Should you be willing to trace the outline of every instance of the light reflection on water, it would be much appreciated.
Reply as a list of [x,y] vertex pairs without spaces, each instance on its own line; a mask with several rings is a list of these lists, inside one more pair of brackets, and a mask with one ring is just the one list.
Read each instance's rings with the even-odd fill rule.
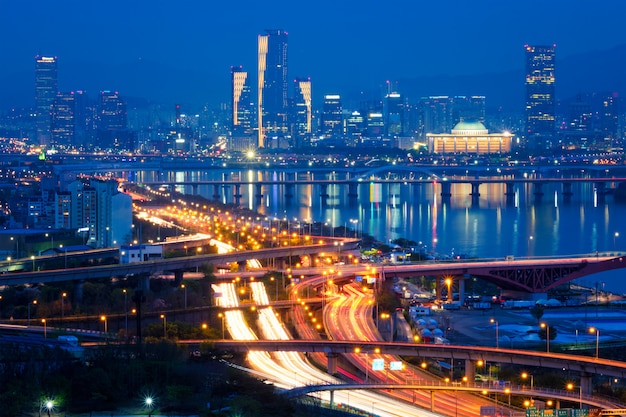
[[[573,195],[568,199],[563,196],[561,183],[543,184],[543,196],[537,198],[533,184],[516,185],[515,194],[507,197],[505,183],[481,184],[479,198],[472,198],[470,184],[456,184],[452,186],[450,199],[442,200],[440,184],[431,183],[418,185],[362,183],[358,187],[358,198],[350,198],[346,185],[329,185],[326,190],[328,198],[321,198],[322,188],[318,185],[272,185],[262,187],[263,198],[258,199],[256,185],[241,186],[241,205],[271,217],[328,222],[337,227],[357,228],[359,233],[366,233],[386,242],[402,237],[423,243],[429,251],[445,254],[466,254],[473,257],[538,256],[573,255],[626,250],[626,205],[614,202],[611,195],[604,197],[596,193],[592,183],[572,184]],[[165,173],[158,180],[195,181],[225,179],[257,180],[268,179],[294,179],[281,171],[249,171],[227,172],[206,171]],[[584,285],[594,286],[597,281],[605,282],[607,289],[626,293],[625,269],[609,273],[593,275],[581,280]],[[219,189],[222,202],[234,202],[234,190],[230,188]],[[214,187],[198,185],[198,193],[209,199],[213,199]],[[324,173],[299,174],[298,179],[318,179],[327,178]],[[139,180],[154,181],[157,174],[145,172],[140,174]],[[191,187],[181,187],[180,191],[192,193]]]

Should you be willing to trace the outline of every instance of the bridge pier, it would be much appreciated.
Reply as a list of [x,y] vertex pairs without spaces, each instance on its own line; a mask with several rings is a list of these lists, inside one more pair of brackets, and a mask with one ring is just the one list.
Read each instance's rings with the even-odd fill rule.
[[218,201],[219,201],[220,197],[220,185],[218,184],[214,184],[213,187],[213,200]]
[[470,195],[475,198],[478,198],[480,195],[479,188],[481,184],[482,183],[472,182],[471,185],[471,191]]
[[356,183],[349,183],[348,186],[348,197],[354,199],[358,198],[358,184]]
[[76,307],[77,306],[81,304],[83,300],[83,296],[84,280],[76,280],[78,281],[74,281],[74,284],[73,301]]
[[461,276],[458,280],[459,290],[459,302],[462,306],[464,304],[465,296],[465,276]]
[[589,373],[583,372],[580,377],[580,387],[582,394],[588,396],[592,395],[593,391],[592,382],[592,377],[593,375]]
[[451,196],[451,183],[449,182],[441,182],[441,197],[444,198],[450,198]]
[[327,361],[327,372],[332,375],[335,375],[337,372],[337,368],[338,356],[340,356],[336,353],[328,352],[326,353]]
[[434,413],[435,411],[435,391],[430,391],[430,411]]
[[235,184],[234,187],[234,195],[233,195],[235,202],[236,205],[240,205],[241,197],[242,199],[241,188],[241,184]]
[[437,277],[435,281],[435,286],[436,294],[435,292],[437,302],[441,302],[441,281],[439,277]]
[[256,184],[255,187],[255,198],[257,202],[257,203],[261,203],[263,197],[262,190],[262,185],[260,184]]
[[334,390],[330,390],[329,392],[330,396],[330,402],[329,400],[330,409],[333,409],[334,407]]
[[465,377],[467,377],[467,381],[468,385],[476,380],[475,379],[475,365],[474,361],[470,359],[466,359],[465,362]]
[[177,287],[182,283],[183,277],[183,270],[174,270],[174,282],[171,284],[175,287]]

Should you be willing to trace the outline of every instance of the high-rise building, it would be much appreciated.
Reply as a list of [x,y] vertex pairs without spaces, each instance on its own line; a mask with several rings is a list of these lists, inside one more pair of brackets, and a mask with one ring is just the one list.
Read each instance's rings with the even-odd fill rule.
[[385,126],[386,134],[391,137],[395,137],[404,135],[404,101],[400,94],[396,92],[389,92],[385,97]]
[[70,146],[74,144],[75,132],[75,98],[73,92],[67,93],[61,93],[59,92],[51,107],[51,144],[65,146]]
[[127,120],[127,109],[125,101],[119,97],[118,92],[102,91],[100,98],[99,125],[98,126],[98,147],[105,149],[110,149],[115,148],[119,149],[132,150],[134,138],[132,134],[128,129]]
[[51,113],[51,107],[57,95],[58,90],[57,57],[48,57],[36,55],[35,80],[35,95],[37,142],[42,145],[47,145],[50,141]]
[[329,94],[324,96],[323,112],[321,116],[321,135],[335,139],[339,139],[343,137],[343,111],[342,107],[341,96],[337,94]]
[[253,124],[252,119],[253,111],[252,107],[250,89],[248,72],[243,70],[241,66],[236,67],[234,65],[231,69],[231,97],[232,119],[232,131],[233,135],[247,134],[251,133]]
[[258,121],[258,147],[266,147],[266,137],[271,136],[280,137],[286,135],[288,130],[287,114],[288,110],[288,65],[287,56],[288,34],[283,30],[278,29],[274,30],[267,30],[265,35],[258,35],[258,109],[257,113]]
[[555,122],[555,49],[556,45],[538,46],[525,45],[526,57],[526,125],[525,139],[528,147],[539,151],[551,148],[554,144]]
[[302,146],[309,138],[312,131],[312,91],[310,78],[296,78],[294,81],[294,89],[295,91],[292,114],[293,112],[293,136],[295,141],[294,145],[297,147]]

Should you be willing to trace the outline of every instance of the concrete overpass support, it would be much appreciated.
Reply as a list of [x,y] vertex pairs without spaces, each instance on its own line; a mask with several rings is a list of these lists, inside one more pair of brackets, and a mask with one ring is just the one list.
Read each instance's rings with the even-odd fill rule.
[[441,197],[444,198],[450,198],[451,196],[451,183],[447,182],[441,182]]
[[435,391],[430,391],[430,411],[434,413],[435,411]]
[[593,392],[592,379],[592,374],[586,373],[582,373],[580,377],[580,389],[582,390],[582,394],[586,396],[591,396]]
[[338,354],[329,352],[327,354],[326,352],[327,362],[327,372],[332,375],[335,375],[337,372],[337,368]]
[[459,294],[459,302],[462,306],[464,304],[465,298],[465,278],[466,277],[462,276],[458,278]]
[[150,291],[150,274],[140,274],[139,277],[138,285],[138,289],[143,290],[144,294]]
[[220,197],[220,185],[218,184],[214,184],[213,187],[213,200],[219,201]]
[[468,359],[466,360],[465,361],[465,377],[467,377],[467,380],[468,384],[474,382],[475,380],[475,364],[472,360]]
[[334,390],[330,390],[329,392],[330,396],[330,402],[329,400],[330,408],[333,409],[334,407]]
[[177,287],[182,283],[183,277],[183,270],[175,270],[174,273],[174,279],[173,286]]
[[81,304],[83,300],[83,294],[84,280],[77,280],[79,281],[74,281],[74,285],[73,300],[74,304],[77,305]]
[[436,287],[436,301],[440,302],[441,300],[441,280],[438,276],[435,281]]

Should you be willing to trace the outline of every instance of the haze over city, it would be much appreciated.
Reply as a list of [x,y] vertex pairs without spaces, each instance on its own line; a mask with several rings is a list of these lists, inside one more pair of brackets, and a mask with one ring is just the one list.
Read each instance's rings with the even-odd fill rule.
[[104,3],[70,1],[52,2],[5,2],[0,20],[0,34],[5,41],[0,47],[0,110],[15,106],[30,106],[33,102],[33,57],[37,54],[57,56],[59,61],[59,87],[60,91],[83,90],[93,93],[107,89],[120,91],[125,97],[141,97],[166,104],[177,102],[191,105],[214,104],[229,101],[229,66],[242,65],[251,72],[256,68],[256,36],[266,29],[280,28],[289,32],[289,77],[311,77],[315,102],[321,103],[322,94],[339,93],[347,97],[361,92],[379,94],[386,80],[397,82],[399,90],[409,98],[432,94],[485,94],[490,105],[523,106],[523,44],[557,44],[558,97],[589,91],[624,91],[626,35],[621,26],[626,10],[626,3],[617,0],[593,4],[581,1],[548,3],[483,1],[470,3],[454,1],[428,2],[393,1],[383,4],[371,0],[338,2],[323,0],[312,4],[278,1],[267,4],[248,1],[219,3],[194,1],[172,2],[139,0],[129,3],[115,0]]

